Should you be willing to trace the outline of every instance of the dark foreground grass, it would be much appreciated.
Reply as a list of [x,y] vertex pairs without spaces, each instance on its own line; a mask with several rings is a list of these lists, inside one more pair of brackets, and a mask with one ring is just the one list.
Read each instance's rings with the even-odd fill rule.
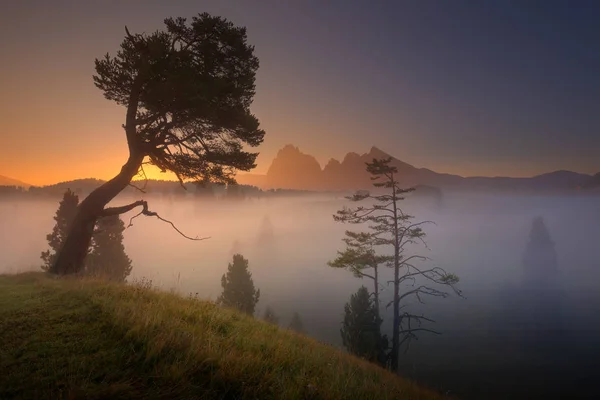
[[365,362],[311,339],[218,307],[211,303],[190,299],[134,285],[119,285],[71,279],[55,279],[40,272],[0,277],[0,399],[216,399],[441,399],[438,395]]

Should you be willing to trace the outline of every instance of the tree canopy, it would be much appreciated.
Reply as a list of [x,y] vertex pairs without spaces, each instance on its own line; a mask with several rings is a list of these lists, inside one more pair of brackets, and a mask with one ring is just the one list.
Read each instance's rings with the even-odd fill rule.
[[149,158],[150,162],[163,170],[172,171],[180,179],[232,182],[234,170],[248,170],[253,168],[256,154],[243,151],[243,144],[256,146],[263,142],[264,131],[259,128],[259,121],[249,110],[255,91],[255,73],[259,66],[258,58],[253,54],[254,48],[247,43],[246,29],[220,17],[203,13],[193,17],[189,25],[185,18],[168,18],[164,20],[166,30],[147,34],[128,34],[114,57],[108,55],[96,61],[95,85],[102,90],[106,98],[127,107],[127,137],[129,144]]

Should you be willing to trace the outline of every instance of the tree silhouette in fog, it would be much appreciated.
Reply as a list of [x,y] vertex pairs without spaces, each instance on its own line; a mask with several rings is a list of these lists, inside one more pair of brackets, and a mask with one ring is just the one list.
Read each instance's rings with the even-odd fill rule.
[[538,284],[541,279],[554,277],[558,270],[557,259],[557,255],[555,249],[555,245],[550,236],[550,234],[542,217],[536,217],[533,221],[529,236],[529,240],[523,256],[524,278],[526,282],[534,281]]
[[276,325],[278,325],[279,321],[279,319],[273,310],[270,306],[267,306],[263,318],[263,320],[269,323]]
[[50,249],[42,252],[41,257],[43,261],[42,269],[48,271],[51,269],[62,246],[77,212],[77,207],[79,203],[78,195],[73,192],[68,188],[66,192],[65,192],[54,217],[55,222],[56,222],[51,233],[46,236]]
[[386,265],[389,261],[389,257],[378,255],[375,250],[378,240],[376,233],[346,231],[344,241],[347,247],[342,251],[338,251],[338,255],[335,260],[328,262],[328,266],[349,270],[356,278],[366,278],[373,281],[373,291],[371,294],[374,299],[374,310],[378,319],[380,319],[380,292],[382,288],[379,282],[379,269],[380,265]]
[[[377,159],[366,163],[366,169],[370,173],[373,184],[379,194],[372,194],[366,191],[360,191],[346,198],[353,202],[364,202],[368,204],[351,209],[346,206],[334,215],[334,221],[353,224],[366,224],[370,231],[364,234],[368,246],[356,247],[360,249],[357,266],[360,267],[365,255],[372,257],[371,253],[363,253],[371,247],[383,249],[378,254],[377,264],[382,264],[393,269],[395,277],[389,282],[394,284],[393,300],[385,307],[393,305],[392,338],[392,345],[389,353],[390,367],[393,372],[398,371],[400,347],[404,345],[409,346],[412,339],[416,339],[419,332],[440,333],[421,326],[425,322],[434,322],[430,319],[410,312],[401,303],[404,299],[415,298],[422,303],[422,296],[448,297],[449,293],[435,288],[429,284],[447,286],[460,296],[461,291],[456,288],[459,278],[439,267],[420,267],[417,262],[428,261],[427,257],[417,254],[407,255],[408,247],[420,244],[425,244],[422,226],[429,221],[413,222],[413,216],[406,214],[398,204],[405,199],[404,195],[414,191],[414,188],[403,189],[399,185],[397,168],[391,165],[391,158]],[[360,237],[359,233],[347,234],[347,238]],[[418,284],[419,280],[424,280],[426,284]]]
[[125,229],[125,225],[118,215],[114,215],[98,219],[97,228],[94,234],[91,247],[92,249],[85,262],[85,271],[87,275],[104,278],[113,281],[124,282],[129,275],[132,269],[131,261],[125,252],[123,241],[123,232]]
[[294,331],[298,333],[305,334],[306,332],[303,321],[302,320],[299,314],[300,313],[294,312],[291,320],[289,325],[289,329]]
[[527,351],[542,353],[552,349],[564,342],[567,338],[564,325],[563,302],[563,292],[560,284],[558,262],[554,243],[543,218],[537,216],[532,222],[528,241],[523,254],[523,279],[517,295],[520,306],[518,312],[520,318],[519,325],[523,333],[524,345]]
[[[126,227],[117,214],[109,217],[102,217],[97,220],[90,245],[87,250],[88,255],[85,261],[84,269],[79,272],[83,274],[116,281],[124,281],[131,271],[131,261],[125,252],[123,244],[123,232]],[[41,257],[44,262],[42,269],[48,271],[52,266],[57,253],[60,249],[69,229],[71,223],[77,211],[78,196],[68,188],[60,202],[54,218],[56,222],[52,232],[46,236],[51,249],[43,252]]]
[[106,208],[107,204],[129,185],[133,177],[143,172],[144,165],[149,164],[174,173],[182,184],[187,180],[233,183],[236,170],[248,171],[254,167],[257,153],[244,151],[244,145],[257,146],[263,141],[264,131],[259,128],[259,121],[249,110],[255,93],[255,74],[259,64],[253,47],[247,43],[246,28],[235,26],[225,19],[204,13],[193,18],[189,25],[184,18],[165,18],[165,30],[147,34],[130,34],[126,28],[126,36],[115,56],[108,55],[96,60],[94,82],[106,98],[126,108],[124,132],[130,154],[119,174],[90,193],[81,203],[62,247],[50,271],[61,274],[75,273],[82,270],[97,218],[125,213],[137,207],[142,207],[141,215],[160,217],[149,210],[147,202],[140,200],[124,206]]
[[385,365],[386,361],[385,351],[387,350],[386,338],[382,337],[380,332],[381,320],[379,316],[369,292],[365,286],[361,286],[355,294],[351,295],[350,302],[345,304],[344,313],[344,317],[340,331],[344,347],[351,353],[366,359],[371,362],[379,363]]
[[250,315],[254,314],[256,304],[258,303],[260,295],[260,290],[255,288],[253,280],[248,265],[248,260],[238,253],[233,256],[233,263],[229,263],[227,273],[222,276],[221,284],[223,291],[219,298],[217,299],[217,303],[227,307],[231,307]]
[[275,238],[274,230],[273,225],[268,215],[265,215],[262,220],[260,224],[258,233],[257,242],[258,246],[267,246],[272,244]]

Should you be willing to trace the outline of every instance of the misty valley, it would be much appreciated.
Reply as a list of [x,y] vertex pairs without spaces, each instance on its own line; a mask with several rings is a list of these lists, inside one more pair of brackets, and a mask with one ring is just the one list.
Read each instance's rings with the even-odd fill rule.
[[[425,314],[435,322],[426,325],[442,334],[422,333],[400,357],[400,372],[441,391],[465,398],[497,397],[502,398],[542,387],[544,393],[570,392],[575,386],[585,395],[585,388],[594,388],[593,373],[600,357],[600,247],[597,242],[600,237],[600,203],[597,196],[572,194],[557,195],[484,194],[476,192],[446,191],[441,202],[410,196],[401,203],[403,210],[418,219],[434,221],[424,228],[428,249],[416,246],[410,250],[431,257],[423,263],[440,266],[458,275],[464,297],[425,298],[423,305],[415,299],[409,303],[413,312]],[[146,196],[151,208],[175,223],[182,232],[209,238],[198,242],[185,240],[166,224],[153,218],[136,218],[124,233],[124,244],[133,266],[128,282],[145,279],[163,290],[214,301],[221,291],[221,279],[233,254],[242,254],[248,261],[254,283],[261,293],[255,315],[260,317],[269,306],[280,319],[279,324],[285,328],[296,311],[302,318],[307,335],[341,348],[340,328],[345,304],[361,285],[371,288],[366,279],[357,279],[350,273],[327,265],[341,248],[344,231],[353,227],[334,222],[332,214],[349,203],[342,194],[308,194],[232,200],[165,195]],[[44,237],[51,231],[59,197],[20,200],[7,198],[0,202],[1,274],[40,270],[40,252],[48,247]],[[556,256],[557,273],[542,267],[533,278],[527,276],[524,260],[536,217],[541,217],[552,242]],[[381,295],[383,306],[392,299],[391,285],[383,284]],[[389,309],[382,306],[383,332],[390,330]],[[118,196],[115,205],[136,199],[136,194]],[[383,268],[383,283],[392,277],[392,270]],[[121,215],[126,226],[135,212]],[[551,291],[543,282],[553,280]],[[537,349],[542,342],[549,344]]]
[[598,165],[600,69],[600,2],[284,2],[202,1],[52,2],[35,0],[7,3],[0,26],[3,92],[0,167],[0,400],[42,399],[363,400],[597,399],[600,392],[600,177]]

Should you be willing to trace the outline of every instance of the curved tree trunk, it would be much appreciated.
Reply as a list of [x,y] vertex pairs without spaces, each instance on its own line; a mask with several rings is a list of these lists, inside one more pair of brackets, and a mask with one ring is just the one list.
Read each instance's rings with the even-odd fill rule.
[[78,207],[77,213],[73,221],[69,232],[62,246],[50,271],[61,275],[81,272],[84,266],[84,262],[88,251],[96,222],[101,215],[106,205],[124,189],[128,186],[132,178],[137,174],[145,156],[142,143],[138,142],[136,135],[136,116],[138,107],[140,90],[142,86],[141,75],[138,75],[133,82],[127,108],[125,129],[129,150],[129,159],[123,166],[119,174],[90,193]]
[[127,187],[133,177],[137,174],[145,156],[142,152],[131,154],[127,162],[122,168],[119,174],[90,193],[79,206],[69,232],[65,240],[61,249],[58,253],[54,264],[50,271],[61,275],[78,273],[82,271],[84,264],[85,258],[88,252],[94,228],[97,220],[101,215],[106,205],[125,188]]

